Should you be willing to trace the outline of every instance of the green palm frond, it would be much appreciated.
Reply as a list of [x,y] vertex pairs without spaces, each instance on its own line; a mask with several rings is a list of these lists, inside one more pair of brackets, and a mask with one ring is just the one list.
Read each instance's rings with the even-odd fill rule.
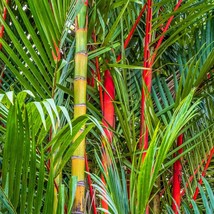
[[[89,124],[82,136],[75,140],[70,148],[70,143],[76,134],[81,128],[90,118],[81,118],[71,123],[69,118],[68,124],[60,128],[59,114],[67,114],[65,109],[56,106],[50,99],[42,102],[32,101],[25,102],[29,99],[29,94],[32,100],[34,96],[30,91],[24,91],[15,96],[12,91],[5,94],[1,94],[1,109],[4,114],[5,131],[1,133],[4,145],[1,154],[3,160],[2,169],[2,195],[1,200],[5,208],[9,210],[16,210],[17,213],[22,213],[26,211],[36,213],[44,212],[45,213],[51,213],[55,208],[53,204],[64,213],[64,205],[69,203],[69,210],[71,208],[75,190],[64,188],[69,184],[65,182],[56,183],[55,179],[69,160],[71,155],[85,136],[91,129],[95,125]],[[49,131],[51,127],[55,127],[54,136],[48,144]],[[57,187],[59,194],[58,202],[54,202],[55,198],[53,194]],[[73,179],[71,188],[75,188],[76,184],[74,178],[70,178]],[[66,191],[73,191],[71,195]],[[52,148],[51,152],[48,151],[51,146]],[[47,187],[47,191],[43,190]]]

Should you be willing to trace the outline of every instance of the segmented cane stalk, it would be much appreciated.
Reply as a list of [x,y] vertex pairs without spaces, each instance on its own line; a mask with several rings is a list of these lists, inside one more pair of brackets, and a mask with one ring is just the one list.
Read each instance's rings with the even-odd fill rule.
[[[74,119],[86,113],[86,97],[87,75],[87,63],[88,59],[87,52],[87,0],[82,7],[76,18],[76,46],[75,63],[74,86]],[[72,175],[77,177],[77,181],[78,181],[75,199],[73,209],[73,213],[83,213],[84,211],[85,184],[85,177],[84,173],[85,169],[85,161],[84,157],[85,149],[85,140],[83,140],[73,154],[72,159]],[[75,139],[79,137],[84,129],[84,127],[80,130]]]

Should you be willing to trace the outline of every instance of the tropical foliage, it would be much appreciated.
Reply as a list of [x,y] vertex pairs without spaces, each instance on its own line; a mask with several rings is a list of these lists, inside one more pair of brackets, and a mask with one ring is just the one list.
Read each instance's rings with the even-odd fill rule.
[[0,46],[1,86],[0,101],[1,170],[0,207],[1,213],[109,213],[117,214],[164,213],[214,213],[213,195],[214,183],[213,177],[214,133],[214,89],[213,85],[214,69],[214,0],[204,0],[169,1],[105,0],[65,0],[61,1],[55,0],[2,0],[0,4]]

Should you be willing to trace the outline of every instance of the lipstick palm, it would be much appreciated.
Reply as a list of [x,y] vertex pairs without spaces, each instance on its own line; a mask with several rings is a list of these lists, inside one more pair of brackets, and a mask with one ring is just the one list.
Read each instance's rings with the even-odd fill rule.
[[[100,1],[89,1],[89,8],[81,0],[51,1],[13,0],[8,8],[5,0],[0,2],[0,9],[3,14],[2,3],[8,12],[6,21],[0,16],[0,24],[5,26],[5,35],[0,41],[3,45],[0,54],[0,63],[5,74],[2,84],[2,90],[14,89],[15,92],[25,89],[31,90],[35,96],[36,105],[31,102],[34,98],[19,94],[13,106],[0,95],[1,123],[0,127],[3,164],[3,189],[0,197],[6,209],[30,213],[31,211],[47,213],[47,211],[61,213],[82,212],[86,204],[86,212],[90,212],[90,200],[83,199],[85,190],[84,185],[84,139],[93,125],[88,122],[88,116],[79,116],[86,113],[85,102],[89,114],[94,116],[93,121],[105,121],[101,112],[105,108],[106,126],[115,128],[106,130],[112,140],[110,151],[111,163],[105,170],[101,169],[106,181],[106,186],[99,182],[99,190],[106,200],[110,213],[130,213],[144,212],[146,205],[152,212],[167,213],[172,204],[174,209],[180,206],[181,213],[187,208],[183,203],[189,204],[189,198],[200,197],[192,204],[200,206],[200,199],[205,199],[204,194],[198,195],[198,182],[203,186],[201,175],[206,175],[212,187],[211,159],[213,152],[213,67],[214,61],[213,46],[214,36],[212,28],[213,22],[213,0],[196,0],[178,1],[179,8],[174,12],[175,1]],[[144,107],[145,126],[148,130],[148,142],[151,146],[143,151],[138,147],[140,132],[140,114],[142,91],[142,58],[152,62],[152,77],[148,79],[151,85]],[[101,148],[102,135],[96,127],[88,136],[86,151],[88,156],[90,172],[95,173],[95,181],[99,180],[100,169],[94,160],[94,152]],[[148,39],[150,26],[145,23],[146,15],[140,19],[136,30],[132,32],[132,27],[146,2],[152,3],[152,36],[149,46],[145,42],[145,35]],[[173,165],[176,161],[182,164],[182,172],[174,178],[182,176],[182,180],[179,184],[182,189],[182,198],[172,203]],[[98,78],[93,80],[94,87],[86,86],[87,68],[94,71],[99,66]],[[112,101],[109,97],[114,98],[113,105],[103,107],[99,100],[99,94],[102,90],[107,101]],[[200,104],[193,110],[198,114],[188,117],[186,106],[193,105],[200,98]],[[67,120],[68,115],[74,115],[72,134]],[[133,33],[128,45],[124,41],[130,31]],[[182,145],[174,140],[180,135],[184,135]],[[74,153],[72,169],[75,176],[71,176],[70,160]],[[111,78],[104,78],[106,70],[111,70]],[[52,126],[54,133],[49,143],[50,135],[48,129]],[[153,198],[157,198],[161,202],[155,207]],[[55,178],[62,173],[62,179],[57,183]],[[114,85],[112,94],[108,93],[108,87]],[[144,159],[145,163],[141,162],[142,152],[147,154]],[[54,187],[57,192],[54,205],[53,195]],[[87,60],[87,44],[94,49],[89,51]],[[96,200],[98,210],[102,202]],[[9,92],[6,96],[10,101],[12,96]],[[116,56],[121,53],[121,60],[117,60]],[[91,33],[97,38],[92,41]],[[25,115],[27,105],[29,116]],[[30,146],[21,151],[29,142]],[[20,181],[20,171],[24,177]],[[110,114],[114,107],[115,115]],[[99,91],[101,85],[106,88]],[[71,207],[75,198],[75,207]],[[42,124],[45,120],[47,129]],[[191,95],[192,103],[188,102]],[[100,128],[100,124],[96,122],[97,127]],[[178,187],[174,199],[179,191]],[[30,162],[27,161],[30,153]],[[51,160],[49,165],[46,160]],[[182,107],[182,111],[176,111]],[[56,127],[56,121],[60,121]],[[79,144],[78,150],[74,151]],[[88,26],[86,20],[88,15]]]

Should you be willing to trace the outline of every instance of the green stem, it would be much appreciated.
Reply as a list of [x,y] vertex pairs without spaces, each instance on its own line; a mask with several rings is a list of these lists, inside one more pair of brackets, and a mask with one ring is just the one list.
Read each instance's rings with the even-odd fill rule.
[[[86,102],[87,70],[88,57],[87,50],[87,1],[82,7],[76,19],[76,46],[75,63],[74,86],[74,119],[82,115],[86,114]],[[77,177],[77,187],[75,199],[73,209],[73,213],[84,213],[85,195],[85,177],[84,173],[85,169],[85,161],[84,157],[85,149],[85,138],[80,144],[73,154],[72,159],[72,175]],[[82,134],[81,130],[77,135],[75,139]],[[81,128],[84,130],[84,127]]]

